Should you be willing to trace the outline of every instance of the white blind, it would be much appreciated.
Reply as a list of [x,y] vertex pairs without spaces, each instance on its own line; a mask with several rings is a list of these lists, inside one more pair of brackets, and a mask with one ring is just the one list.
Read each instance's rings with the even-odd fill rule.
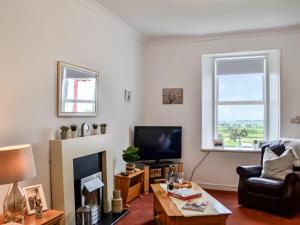
[[95,74],[90,73],[85,71],[86,72],[76,70],[74,69],[68,68],[64,68],[65,76],[65,78],[82,79],[95,78]]
[[224,75],[241,74],[264,73],[265,67],[265,59],[264,57],[260,57],[258,58],[248,58],[222,59],[216,59],[216,75]]

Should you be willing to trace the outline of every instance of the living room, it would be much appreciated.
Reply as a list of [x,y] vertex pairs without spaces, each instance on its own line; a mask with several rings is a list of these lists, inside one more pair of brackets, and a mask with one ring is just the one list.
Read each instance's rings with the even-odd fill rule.
[[[49,0],[37,1],[3,0],[0,4],[0,23],[1,27],[0,98],[1,106],[0,147],[30,143],[35,160],[36,176],[19,183],[21,187],[42,184],[48,208],[51,208],[50,150],[49,141],[57,138],[61,126],[75,124],[79,127],[84,123],[107,123],[107,132],[113,138],[110,150],[114,175],[125,170],[125,163],[122,158],[122,151],[132,143],[134,126],[182,126],[182,151],[181,160],[184,164],[183,169],[187,179],[191,176],[195,167],[201,162],[194,172],[192,181],[207,189],[236,192],[240,180],[235,168],[242,165],[259,165],[261,155],[259,151],[208,151],[200,151],[209,146],[203,146],[204,135],[208,133],[210,128],[203,129],[203,125],[208,118],[202,119],[203,111],[203,57],[216,54],[259,53],[273,50],[279,52],[280,89],[279,120],[279,133],[267,141],[279,139],[280,137],[299,138],[300,124],[290,121],[300,115],[300,107],[298,103],[298,87],[299,77],[298,61],[300,54],[300,28],[299,1],[233,1],[157,1],[153,2],[128,0],[129,1],[81,0]],[[57,61],[63,61],[99,72],[98,112],[96,117],[57,117]],[[183,88],[183,104],[162,104],[163,88]],[[239,224],[268,224],[269,218],[289,224],[297,224],[300,219],[299,213],[290,218],[281,217],[265,213],[262,221],[255,223],[244,210],[247,220]],[[2,205],[9,185],[0,185],[0,205]],[[131,93],[130,102],[124,102],[124,91],[128,89]],[[235,214],[235,210],[228,218],[227,224],[233,225],[231,219]],[[265,212],[255,211],[260,215]],[[252,92],[250,88],[244,92]]]

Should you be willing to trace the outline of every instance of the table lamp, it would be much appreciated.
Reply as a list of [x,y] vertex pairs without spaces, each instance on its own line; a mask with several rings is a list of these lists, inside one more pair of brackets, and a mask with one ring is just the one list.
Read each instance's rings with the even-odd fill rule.
[[5,184],[11,184],[3,202],[3,211],[6,222],[17,221],[23,220],[25,212],[25,197],[23,192],[21,188],[19,187],[18,182],[35,176],[36,174],[36,170],[31,145],[19,145],[17,146],[12,146],[0,148],[0,185]]

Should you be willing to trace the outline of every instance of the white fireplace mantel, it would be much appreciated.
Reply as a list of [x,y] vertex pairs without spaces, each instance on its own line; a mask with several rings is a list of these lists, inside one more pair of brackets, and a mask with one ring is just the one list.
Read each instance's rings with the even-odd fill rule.
[[102,178],[105,185],[103,188],[104,212],[107,213],[111,211],[111,204],[113,185],[113,166],[110,152],[111,150],[111,137],[108,133],[103,135],[97,135],[61,140],[50,140],[50,149],[51,171],[51,180],[52,206],[54,209],[63,210],[65,214],[64,224],[69,225],[76,225],[75,212],[74,185],[73,159],[96,153],[102,153]]

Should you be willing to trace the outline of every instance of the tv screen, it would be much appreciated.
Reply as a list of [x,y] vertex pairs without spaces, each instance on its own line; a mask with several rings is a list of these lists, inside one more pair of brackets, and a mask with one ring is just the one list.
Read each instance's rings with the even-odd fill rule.
[[171,159],[176,159],[181,158],[182,136],[182,127],[176,126],[177,127],[165,126],[136,126],[134,130],[134,146],[139,148],[139,152],[140,160],[150,160]]

